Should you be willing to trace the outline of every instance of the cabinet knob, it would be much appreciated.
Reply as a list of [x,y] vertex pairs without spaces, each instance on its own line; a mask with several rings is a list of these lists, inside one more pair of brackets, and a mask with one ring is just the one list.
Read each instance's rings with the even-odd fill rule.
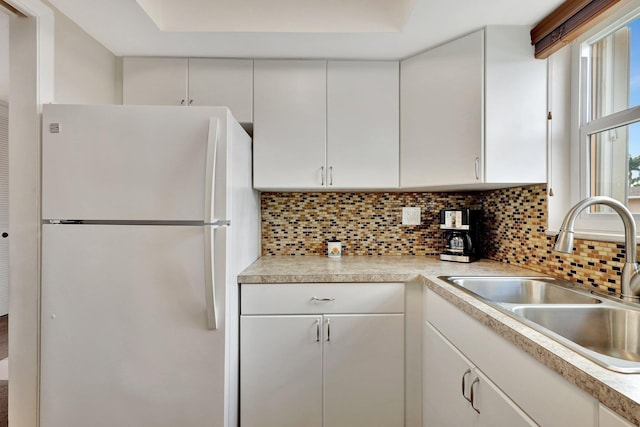
[[185,105],[185,99],[183,99],[180,101],[180,105]]
[[7,238],[9,236],[8,233],[4,232],[2,234],[2,238]]
[[190,107],[192,105],[193,105],[194,100],[192,98],[189,102]]

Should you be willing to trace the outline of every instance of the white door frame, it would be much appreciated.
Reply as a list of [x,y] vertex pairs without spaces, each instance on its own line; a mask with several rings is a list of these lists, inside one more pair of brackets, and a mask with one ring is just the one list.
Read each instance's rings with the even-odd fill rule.
[[10,166],[9,179],[9,231],[11,238],[9,253],[9,292],[10,296],[9,353],[11,364],[9,375],[9,425],[20,427],[37,427],[39,423],[38,399],[39,377],[40,223],[40,125],[42,104],[53,101],[54,73],[54,16],[52,10],[38,0],[7,0],[11,5],[25,14],[26,18],[15,16],[10,17],[10,73],[9,162]]
[[[2,196],[0,195],[0,219],[0,232],[4,233],[8,231],[8,102],[0,99],[0,127],[6,131],[5,138],[0,138],[0,150],[1,156],[0,163],[0,182],[0,187],[4,188]],[[0,316],[8,315],[8,261],[9,239],[3,236],[0,239]],[[6,39],[8,44],[8,20],[7,25]],[[8,68],[8,48],[6,58]],[[7,94],[8,92],[8,80],[7,82]]]

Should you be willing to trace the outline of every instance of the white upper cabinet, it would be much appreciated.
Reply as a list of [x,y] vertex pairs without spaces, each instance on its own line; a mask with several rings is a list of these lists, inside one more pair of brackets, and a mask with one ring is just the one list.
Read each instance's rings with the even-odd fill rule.
[[235,59],[190,58],[188,74],[189,99],[190,105],[205,106],[221,105],[229,107],[237,121],[249,123],[253,121],[252,107],[253,91],[253,60]]
[[485,34],[486,39],[485,62],[486,71],[485,82],[485,161],[484,180],[488,183],[535,183],[546,182],[547,112],[547,60],[534,59],[528,27],[487,27]]
[[402,188],[440,188],[445,189],[490,188],[507,184],[537,183],[546,181],[546,61],[535,59],[529,38],[529,30],[524,27],[505,27],[495,26],[476,32],[401,62],[401,161],[400,184]]
[[123,58],[123,104],[223,106],[229,107],[236,119],[242,123],[251,123],[253,119],[252,109],[253,73],[253,61],[240,59],[186,58],[134,58]]
[[464,184],[477,182],[475,165],[482,152],[481,148],[483,83],[483,32],[477,32],[409,59],[401,63],[401,125],[402,129],[401,154],[401,187],[417,187],[428,185]]
[[177,105],[186,104],[188,96],[187,90],[188,68],[188,58],[123,58],[123,104],[138,105]]
[[298,60],[290,61],[266,60],[255,62],[254,87],[254,187],[262,190],[365,189],[397,188],[399,161],[399,102],[398,98],[399,64],[393,61],[312,61]]
[[326,162],[326,62],[306,60],[256,60],[254,66],[254,187],[278,189],[322,188],[325,182]]
[[397,188],[399,179],[399,62],[328,61],[327,69],[327,152],[328,186],[335,188]]

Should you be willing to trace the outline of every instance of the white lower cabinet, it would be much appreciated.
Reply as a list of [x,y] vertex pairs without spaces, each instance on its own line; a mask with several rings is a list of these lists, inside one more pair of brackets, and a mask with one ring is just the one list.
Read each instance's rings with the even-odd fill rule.
[[535,426],[536,424],[521,410],[491,381],[481,372],[449,342],[429,324],[426,324],[424,336],[425,353],[424,380],[424,426],[442,427],[473,426]]
[[468,400],[470,391],[473,365],[447,342],[439,336],[428,323],[424,330],[423,400],[423,426],[429,426],[440,427],[469,426],[473,424],[476,414]]
[[241,351],[241,423],[242,427],[261,426],[295,427],[299,426],[322,427],[322,345],[317,328],[322,316],[292,316],[242,316],[240,325],[241,331],[240,347]]
[[620,416],[607,407],[602,404],[599,405],[598,422],[598,427],[630,427],[635,425]]
[[502,427],[538,425],[547,426],[597,426],[598,401],[594,398],[504,339],[429,289],[426,298],[426,323],[424,327],[423,355],[424,359],[423,378],[423,426],[493,426]]
[[[404,343],[403,284],[380,284],[381,294],[389,294],[389,299],[379,304],[363,305],[356,291],[369,288],[360,284],[314,285],[259,285],[242,291],[242,312],[240,323],[240,427],[404,427]],[[303,288],[310,294],[304,300],[313,314],[282,314],[277,311],[291,311],[291,306],[285,305],[287,289],[298,296]],[[271,305],[273,313],[265,314],[255,299],[269,299],[270,290],[284,303]],[[333,312],[350,306],[357,312],[346,314]],[[292,295],[290,301],[295,307],[298,297]],[[399,301],[403,304],[394,303],[389,307],[389,301]]]
[[323,362],[324,372],[324,427],[331,427],[400,427],[404,425],[404,314],[367,314],[365,315],[337,315],[325,316],[325,329]]

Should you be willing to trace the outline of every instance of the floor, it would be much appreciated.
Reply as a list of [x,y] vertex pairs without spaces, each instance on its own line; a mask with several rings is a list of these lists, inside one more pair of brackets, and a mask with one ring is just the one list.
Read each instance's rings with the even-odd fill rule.
[[0,316],[0,427],[8,427],[8,375],[8,315]]

